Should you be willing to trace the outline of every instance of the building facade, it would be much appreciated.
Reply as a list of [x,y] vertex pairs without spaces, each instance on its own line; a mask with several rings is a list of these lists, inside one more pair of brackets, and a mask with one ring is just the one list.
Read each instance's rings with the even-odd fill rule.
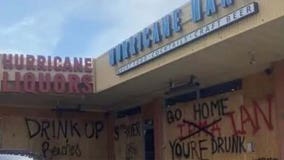
[[284,107],[284,52],[284,31],[284,1],[280,0],[269,1],[265,0],[193,0],[158,20],[112,48],[97,59],[8,54],[1,54],[0,76],[2,77],[0,103],[0,145],[2,149],[28,150],[43,155],[46,159],[63,160],[94,160],[205,160],[224,159],[241,160],[245,159],[258,160],[280,160],[284,158]]

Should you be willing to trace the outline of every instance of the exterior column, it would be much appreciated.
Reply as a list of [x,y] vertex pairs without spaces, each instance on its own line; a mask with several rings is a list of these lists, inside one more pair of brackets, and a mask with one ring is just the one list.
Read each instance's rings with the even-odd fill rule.
[[113,114],[111,112],[107,112],[105,116],[106,116],[107,132],[107,148],[108,156],[108,160],[115,160],[114,145],[114,135],[113,137],[114,129],[114,123],[115,119]]
[[276,117],[277,115],[278,134],[279,149],[280,155],[280,159],[284,159],[284,118],[284,61],[280,61],[282,62],[277,62],[274,66],[274,83],[275,99],[275,103],[277,113]]
[[143,119],[153,119],[154,125],[154,144],[155,156],[155,160],[162,160],[162,146],[163,134],[162,130],[163,128],[162,124],[163,112],[162,107],[163,109],[163,104],[161,99],[155,99],[150,103],[145,105],[142,109]]

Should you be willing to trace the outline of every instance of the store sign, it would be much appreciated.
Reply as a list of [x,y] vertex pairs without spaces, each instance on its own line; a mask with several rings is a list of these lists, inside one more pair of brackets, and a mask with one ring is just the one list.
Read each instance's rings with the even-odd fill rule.
[[[202,1],[200,0],[191,0],[191,7],[192,21],[194,22],[198,22],[202,20],[203,19],[203,15],[202,11],[203,11]],[[206,11],[206,16],[210,16],[216,13],[217,13],[217,7],[216,0],[205,0],[206,4],[205,13]],[[234,1],[235,0],[221,0],[221,5],[223,8],[227,8],[229,6],[233,5]]]
[[[154,23],[152,27],[144,29],[144,31],[139,33],[130,39],[125,41],[121,44],[117,46],[109,52],[109,59],[110,65],[114,66],[135,55],[142,51],[146,48],[150,48],[153,44],[160,43],[164,39],[166,39],[172,36],[174,32],[178,32],[182,30],[181,19],[182,12],[179,8],[170,15],[165,16],[161,21]],[[254,14],[258,12],[258,7],[257,3],[251,3],[232,13],[214,21],[166,45],[140,57],[137,59],[119,67],[117,71],[118,75],[137,67],[148,62],[153,59],[165,54],[172,50],[197,39],[231,24],[244,18]],[[201,0],[191,0],[192,6],[192,22],[197,23],[203,19]],[[217,5],[215,0],[206,0],[206,16],[210,16],[217,13]],[[233,4],[233,0],[221,0],[221,6],[225,8]]]
[[61,94],[65,93],[72,94],[85,94],[93,92],[93,85],[92,74],[93,66],[91,58],[72,58],[66,57],[62,58],[57,56],[54,57],[50,56],[45,57],[40,55],[38,56],[31,55],[7,54],[2,55],[3,75],[2,84],[1,88],[1,92],[31,93],[37,94],[38,93],[54,93]]
[[[177,9],[170,14],[165,16],[161,20],[156,22],[150,27],[145,28],[145,29],[122,43],[118,45],[114,48],[110,50],[109,55],[109,63],[113,66],[123,61],[144,51],[144,49],[153,47],[151,45],[157,44],[168,38],[173,36],[173,33],[180,32],[182,29],[181,19],[182,11],[181,9]],[[191,0],[191,8],[192,22],[197,23],[203,19],[203,12],[201,12],[205,9],[207,17],[217,13],[217,7],[216,0],[205,0],[206,4],[203,9],[202,0]],[[220,6],[224,8],[233,5],[234,0],[221,0]]]
[[118,45],[114,48],[110,50],[109,55],[109,63],[113,66],[129,58],[138,54],[143,51],[147,48],[151,48],[153,46],[152,45],[160,43],[164,39],[166,39],[173,36],[173,33],[179,32],[182,30],[181,17],[181,11],[182,10],[178,9],[173,12],[173,13],[162,18],[161,21],[155,22],[152,27],[145,28],[145,29],[127,40],[122,43]]
[[193,31],[178,39],[172,42],[149,53],[144,55],[141,57],[122,66],[118,69],[117,74],[121,74],[148,62],[165,54],[175,49],[184,45],[192,42],[196,40],[220,29],[224,27],[234,23],[244,18],[254,14],[258,12],[258,10],[257,3],[252,3],[232,13],[214,21],[198,29]]

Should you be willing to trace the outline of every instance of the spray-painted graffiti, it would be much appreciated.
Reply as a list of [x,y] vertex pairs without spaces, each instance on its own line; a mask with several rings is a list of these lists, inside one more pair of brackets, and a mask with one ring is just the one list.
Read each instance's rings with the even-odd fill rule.
[[[168,140],[168,149],[171,154],[167,156],[172,160],[179,159],[189,159],[210,160],[210,156],[226,154],[241,154],[249,152],[255,152],[254,148],[250,147],[253,145],[247,143],[247,138],[256,135],[262,131],[271,132],[274,130],[273,110],[273,100],[272,96],[267,96],[266,98],[261,100],[262,101],[250,100],[249,106],[243,105],[243,100],[231,102],[230,97],[214,99],[214,100],[200,102],[189,104],[189,106],[176,107],[166,112],[167,131],[171,133],[167,134]],[[236,106],[232,107],[228,104],[233,104]]]
[[194,120],[198,120],[207,119],[211,117],[222,116],[226,115],[227,113],[228,106],[225,105],[225,102],[228,101],[228,98],[220,98],[220,99],[209,101],[211,102],[195,103],[194,102],[193,108],[193,112]]
[[[47,139],[45,140],[56,139],[78,136],[77,137],[95,138],[99,138],[99,134],[103,129],[104,125],[102,121],[90,121],[83,123],[84,124],[71,120],[39,120],[27,118],[25,120],[30,138],[31,138],[38,136],[42,136],[40,137]],[[83,127],[83,130],[78,129]]]
[[29,138],[32,139],[36,138],[40,138],[44,140],[41,145],[41,150],[44,157],[52,159],[52,157],[61,156],[68,156],[81,157],[82,153],[82,149],[80,147],[79,142],[73,142],[69,141],[73,138],[77,138],[98,139],[100,135],[104,128],[104,123],[101,121],[89,121],[81,122],[73,120],[41,120],[29,118],[25,118],[25,122],[27,127],[28,133]]
[[[181,117],[182,113],[180,109],[176,109],[167,113],[167,122],[171,118],[171,122],[178,121],[176,126],[180,132],[180,137],[184,137],[184,135],[189,136],[195,133],[205,132],[210,135],[220,135],[222,129],[219,124],[222,119],[226,119],[226,123],[227,121],[231,127],[232,131],[232,135],[243,135],[247,133],[249,128],[251,128],[254,135],[261,129],[261,126],[266,126],[266,129],[273,130],[274,128],[272,121],[272,97],[268,96],[266,100],[267,104],[262,108],[257,101],[253,101],[253,107],[248,108],[242,104],[238,109],[233,111],[229,111],[227,106],[220,102],[221,105],[216,105],[211,102],[211,107],[209,107],[205,110],[200,108],[196,109],[195,106],[210,106],[208,105],[203,105],[209,103],[195,104],[193,106],[193,116],[195,121],[197,118],[197,123],[191,122],[185,119],[188,117],[191,117],[192,115],[188,115]],[[217,117],[218,119],[208,124],[208,115],[212,117]],[[176,117],[168,113],[177,113],[181,116]],[[261,125],[259,122],[261,118],[265,123]],[[224,102],[227,98],[225,99],[218,100],[216,101]],[[240,115],[240,118],[236,118],[237,115]],[[237,124],[241,124],[238,127]],[[214,111],[214,109],[219,108]],[[209,108],[213,109],[212,111]]]
[[[245,137],[243,136],[231,136],[229,137],[215,137],[210,139],[204,138],[206,139],[184,141],[184,140],[175,139],[174,141],[169,141],[169,143],[171,150],[171,154],[172,160],[176,158],[178,159],[182,158],[187,159],[199,159],[203,160],[207,159],[204,155],[205,152],[210,152],[211,154],[224,153],[242,153],[246,152],[245,146],[244,141],[245,143]],[[209,143],[210,144],[209,146],[211,146],[211,151],[208,145]]]
[[66,142],[64,144],[60,145],[53,145],[53,147],[49,141],[45,141],[43,142],[41,148],[42,146],[42,153],[45,158],[49,157],[64,156],[70,156],[81,157],[82,153],[81,149],[78,143],[72,144],[68,142],[68,139],[66,139]]
[[142,125],[142,121],[138,118],[132,117],[130,118],[126,118],[117,120],[114,129],[115,149],[115,153],[116,159],[131,160],[136,160],[143,159],[143,149],[144,151],[143,144],[143,138]]
[[140,121],[138,121],[133,123],[132,123],[128,125],[123,124],[116,126],[115,127],[114,132],[114,136],[115,140],[118,140],[120,136],[121,132],[125,134],[124,135],[128,138],[132,137],[141,136],[141,126]]
[[172,160],[184,158],[185,159],[198,159],[203,160],[207,159],[203,156],[204,151],[208,150],[208,149],[204,143],[208,140],[206,139],[196,140],[192,140],[184,142],[182,142],[177,139],[173,141],[170,141],[169,143],[171,150],[171,154]]
[[182,117],[182,111],[178,108],[174,110],[171,110],[167,111],[167,120],[168,124],[170,124],[180,120]]
[[[194,122],[186,121],[188,120],[183,120],[183,124],[178,124],[177,126],[180,130],[180,135],[179,139],[182,140],[184,140],[193,136],[197,134],[200,135],[201,132],[205,133],[213,138],[214,137],[214,133],[215,129],[208,130],[208,128],[214,126],[223,119],[219,118],[218,120],[214,120],[212,123],[208,124],[207,125],[207,121],[204,121],[204,123],[195,124]],[[187,134],[185,137],[183,134],[183,127],[185,127],[186,126],[187,130]],[[191,127],[193,127],[193,130],[191,130]],[[219,127],[217,127],[218,129],[219,132]]]
[[126,147],[125,154],[126,160],[134,160],[136,156],[138,151],[137,152],[137,147],[135,143],[131,142],[133,143],[130,143],[126,144],[126,145],[125,149]]
[[[267,128],[267,129],[271,130],[275,129],[274,128],[272,121],[272,97],[270,96],[268,96],[266,100],[267,104],[265,107],[266,108],[261,108],[258,102],[257,102],[253,100],[252,102],[253,104],[252,111],[249,111],[249,110],[246,106],[242,105],[240,106],[238,111],[232,111],[227,114],[231,122],[234,134],[236,135],[241,134],[243,135],[247,133],[247,131],[245,128],[245,126],[251,126],[254,135],[261,129],[261,125],[259,124],[260,118],[261,117],[262,117],[264,121]],[[239,112],[240,114],[240,121],[241,125],[238,127],[236,124],[236,117],[235,119],[236,112]]]

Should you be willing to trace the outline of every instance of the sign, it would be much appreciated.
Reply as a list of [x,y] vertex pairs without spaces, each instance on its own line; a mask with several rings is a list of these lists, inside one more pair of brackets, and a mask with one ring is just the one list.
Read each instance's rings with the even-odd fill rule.
[[[148,48],[152,48],[152,45],[160,43],[164,39],[166,39],[173,36],[173,33],[180,32],[182,29],[182,19],[181,21],[182,9],[176,9],[176,10],[162,18],[161,20],[156,22],[151,26],[146,28],[142,31],[120,44],[115,47],[109,51],[109,61],[110,65],[114,66],[121,62],[134,56]],[[197,23],[203,19],[203,9],[202,0],[191,0],[191,10],[192,22]],[[205,9],[207,17],[217,13],[217,7],[216,0],[203,0],[207,2],[204,11]],[[233,5],[234,0],[221,0],[220,6],[226,8]]]
[[173,50],[186,44],[188,44],[196,40],[220,29],[236,22],[251,15],[256,14],[258,11],[258,4],[255,2],[252,3],[247,5],[227,15],[208,24],[187,34],[184,36],[172,42],[149,53],[118,68],[117,72],[117,76],[124,73],[139,66],[159,57],[168,53]]
[[66,57],[62,58],[57,56],[54,57],[50,56],[45,57],[40,55],[36,56],[32,55],[6,54],[2,55],[3,72],[3,76],[1,90],[3,92],[31,93],[35,94],[38,93],[54,93],[61,94],[65,93],[74,94],[85,94],[93,92],[92,75],[93,66],[91,58],[72,58]]
[[173,34],[173,32],[179,32],[182,30],[181,19],[181,9],[177,9],[171,14],[164,17],[161,21],[157,22],[154,23],[152,27],[145,28],[144,30],[135,35],[129,39],[118,45],[109,52],[109,63],[113,66],[120,62],[121,62],[126,59],[128,59],[132,56],[137,55],[138,53],[143,51],[144,49],[152,47],[153,44],[157,44],[159,43],[164,39],[171,37]]

